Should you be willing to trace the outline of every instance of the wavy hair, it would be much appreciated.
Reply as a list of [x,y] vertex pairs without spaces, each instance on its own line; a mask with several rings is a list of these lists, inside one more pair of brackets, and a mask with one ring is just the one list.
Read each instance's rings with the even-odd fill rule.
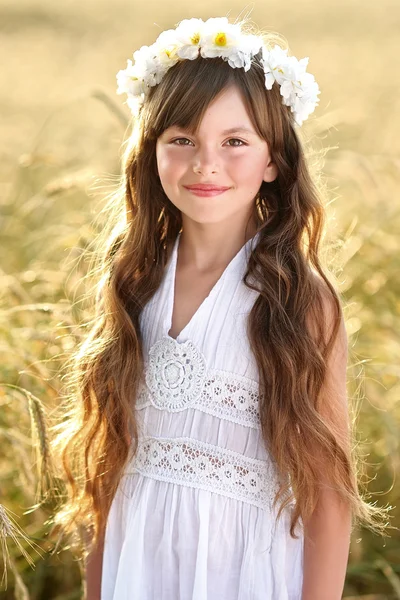
[[[227,86],[235,85],[240,92],[257,133],[268,142],[272,159],[279,172],[274,182],[263,182],[254,201],[254,217],[260,231],[259,242],[250,255],[243,283],[259,292],[248,318],[248,338],[257,363],[263,400],[259,407],[263,440],[281,472],[286,475],[276,498],[280,503],[279,514],[292,499],[296,500],[289,533],[296,538],[295,527],[300,518],[306,521],[315,508],[321,489],[321,477],[351,507],[352,515],[371,528],[383,530],[382,520],[383,510],[366,502],[359,489],[352,423],[346,436],[335,425],[335,403],[329,396],[326,384],[329,373],[329,358],[344,320],[340,295],[322,266],[319,254],[325,219],[324,207],[316,181],[312,178],[290,108],[283,104],[278,83],[266,92],[262,65],[258,54],[248,71],[232,68],[221,58],[185,60],[174,65],[151,91],[132,126],[122,158],[120,183],[112,198],[116,217],[109,234],[96,249],[100,267],[92,327],[72,357],[69,372],[70,389],[52,446],[60,459],[68,493],[66,501],[54,517],[55,530],[70,534],[83,534],[89,551],[104,533],[109,510],[125,466],[135,456],[138,442],[138,428],[135,416],[135,400],[144,365],[139,317],[143,308],[159,287],[172,245],[182,226],[181,214],[165,194],[157,172],[156,141],[166,128],[176,125],[195,133],[207,107]],[[262,34],[267,47],[277,42],[277,35]],[[328,418],[327,405],[333,410],[333,419]]]

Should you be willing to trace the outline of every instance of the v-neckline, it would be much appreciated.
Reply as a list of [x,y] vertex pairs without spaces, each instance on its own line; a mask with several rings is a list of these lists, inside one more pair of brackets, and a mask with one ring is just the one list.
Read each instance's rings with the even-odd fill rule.
[[179,232],[174,243],[170,259],[169,270],[167,278],[168,284],[168,298],[165,321],[164,332],[164,336],[177,343],[181,343],[183,338],[198,317],[199,313],[203,311],[205,307],[218,290],[228,273],[239,260],[249,245],[258,238],[259,232],[257,233],[244,244],[229,262],[220,276],[208,294],[203,300],[188,322],[175,338],[169,334],[172,324],[173,311],[175,302],[175,294],[176,274],[177,262],[181,232]]

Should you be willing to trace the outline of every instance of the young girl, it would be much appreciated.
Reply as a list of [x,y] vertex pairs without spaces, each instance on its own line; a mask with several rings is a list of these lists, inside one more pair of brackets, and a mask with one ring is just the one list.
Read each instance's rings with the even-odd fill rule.
[[118,93],[127,93],[134,124],[124,158],[122,184],[113,202],[125,203],[125,215],[107,247],[98,297],[96,324],[77,354],[73,373],[77,386],[69,420],[60,436],[71,494],[57,521],[69,532],[77,523],[87,542],[87,599],[92,600],[340,600],[343,589],[353,516],[370,525],[380,512],[362,500],[357,488],[346,397],[347,339],[339,296],[321,266],[318,253],[324,220],[323,206],[309,173],[297,130],[318,104],[319,86],[306,70],[308,59],[296,60],[271,36],[251,33],[244,23],[231,23],[225,18],[183,20],[176,29],[163,32],[151,47],[143,46],[118,76]]

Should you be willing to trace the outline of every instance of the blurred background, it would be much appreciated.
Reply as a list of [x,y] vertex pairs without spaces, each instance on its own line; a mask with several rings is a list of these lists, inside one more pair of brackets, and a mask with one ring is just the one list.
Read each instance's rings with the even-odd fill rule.
[[[128,0],[20,0],[0,1],[0,45],[2,68],[0,72],[0,187],[0,299],[0,450],[0,519],[5,522],[4,510],[15,522],[15,533],[2,536],[3,562],[8,551],[7,590],[3,578],[0,599],[71,600],[82,597],[82,568],[67,549],[51,555],[55,542],[48,539],[46,521],[51,515],[51,501],[32,511],[50,463],[46,417],[56,408],[62,383],[59,369],[82,334],[78,326],[87,316],[85,305],[79,301],[85,290],[86,261],[81,258],[101,226],[101,208],[120,171],[121,145],[126,135],[128,112],[124,96],[117,96],[115,76],[135,50],[154,41],[162,30],[173,27],[183,18],[219,16],[234,18],[248,13],[259,28],[282,33],[296,58],[310,57],[308,69],[314,75],[321,89],[320,104],[301,130],[317,151],[326,148],[323,172],[329,191],[328,214],[343,297],[349,342],[349,402],[358,403],[358,437],[365,461],[365,474],[372,503],[393,507],[391,525],[400,526],[399,487],[400,294],[400,219],[399,210],[400,152],[399,71],[395,61],[399,53],[400,7],[398,0],[365,1],[359,0],[261,0],[246,4],[235,0],[195,3]],[[400,539],[398,530],[385,539],[359,529],[353,535],[344,598],[400,599]],[[24,535],[37,545],[35,552]]]

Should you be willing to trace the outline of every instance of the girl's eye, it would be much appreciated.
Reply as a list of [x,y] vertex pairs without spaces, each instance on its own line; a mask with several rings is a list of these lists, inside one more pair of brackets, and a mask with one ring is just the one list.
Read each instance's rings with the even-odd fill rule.
[[[190,142],[191,141],[187,139],[189,138],[178,138],[174,140],[173,139],[171,143],[175,144],[179,146],[184,146],[189,144],[183,143],[176,143],[182,141],[186,141]],[[240,147],[248,144],[239,139],[235,138],[232,138],[227,141],[229,142],[233,141],[235,142],[239,142],[239,144],[236,144],[230,146],[232,147]]]
[[[179,141],[183,140],[190,141],[186,138],[178,138],[174,140],[172,140],[173,145],[174,144]],[[175,145],[182,145],[180,146],[186,145],[188,144],[179,144],[181,143]]]
[[231,141],[240,142],[240,145],[235,144],[233,147],[239,147],[245,145],[247,145],[241,140],[236,138],[232,138],[229,140],[227,141]]

